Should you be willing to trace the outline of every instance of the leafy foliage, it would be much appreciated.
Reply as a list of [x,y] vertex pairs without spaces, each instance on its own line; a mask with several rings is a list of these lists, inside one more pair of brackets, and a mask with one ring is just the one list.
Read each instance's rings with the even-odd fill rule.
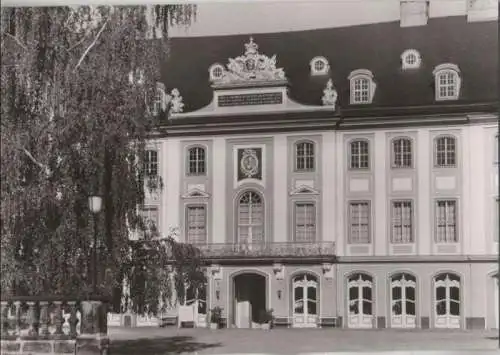
[[[150,114],[148,98],[154,94],[160,75],[160,64],[168,54],[168,27],[173,24],[189,24],[195,13],[195,7],[186,5],[162,6],[103,6],[2,8],[1,77],[1,245],[2,293],[69,295],[91,295],[91,261],[94,223],[98,223],[99,289],[107,295],[121,288],[121,278],[134,270],[145,269],[143,275],[148,285],[144,303],[157,308],[158,293],[149,286],[167,279],[165,247],[159,245],[147,252],[138,252],[143,247],[129,246],[129,231],[146,229],[137,214],[137,206],[144,203],[143,158],[147,136],[153,131],[157,118]],[[167,238],[173,261],[173,270],[193,272],[197,278],[199,265],[192,250]],[[87,204],[88,196],[97,193],[103,195],[103,211],[92,217]]]

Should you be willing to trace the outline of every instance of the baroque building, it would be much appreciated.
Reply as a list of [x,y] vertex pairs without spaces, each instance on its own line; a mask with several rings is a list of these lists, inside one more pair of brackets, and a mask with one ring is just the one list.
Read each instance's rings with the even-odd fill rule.
[[[226,327],[254,327],[262,310],[272,309],[276,325],[295,327],[390,328],[442,328],[483,329],[498,328],[498,172],[497,79],[498,25],[496,19],[481,17],[480,7],[466,16],[428,18],[425,2],[408,2],[413,8],[401,8],[401,21],[308,31],[173,39],[153,107],[156,113],[169,106],[168,119],[160,119],[156,135],[148,143],[148,169],[162,177],[165,188],[158,194],[149,194],[143,212],[165,236],[175,227],[181,242],[194,243],[202,250],[208,266],[206,291],[191,296],[194,324],[204,326],[208,309],[221,306]],[[166,317],[177,318],[179,309],[174,307]]]

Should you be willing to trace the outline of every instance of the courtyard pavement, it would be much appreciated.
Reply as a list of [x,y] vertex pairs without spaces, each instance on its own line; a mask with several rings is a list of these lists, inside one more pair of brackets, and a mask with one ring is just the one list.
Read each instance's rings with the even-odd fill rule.
[[108,332],[111,340],[111,355],[119,355],[213,354],[295,354],[337,352],[360,352],[403,351],[407,354],[427,350],[447,351],[447,355],[460,350],[462,355],[476,353],[497,353],[493,351],[499,347],[498,332],[450,330],[395,330],[391,329],[375,330],[319,329],[274,329],[270,330],[248,329],[185,329],[152,327],[134,328],[125,328],[111,327]]

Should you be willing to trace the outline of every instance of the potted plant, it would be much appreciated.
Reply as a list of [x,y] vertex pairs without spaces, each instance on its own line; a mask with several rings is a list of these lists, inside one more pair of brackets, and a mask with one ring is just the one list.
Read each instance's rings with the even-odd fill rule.
[[222,316],[222,308],[217,306],[217,307],[212,308],[210,311],[210,329],[218,329],[221,322]]
[[261,310],[259,319],[260,317],[261,328],[264,329],[269,329],[272,327],[273,315],[273,309],[268,309],[270,310]]

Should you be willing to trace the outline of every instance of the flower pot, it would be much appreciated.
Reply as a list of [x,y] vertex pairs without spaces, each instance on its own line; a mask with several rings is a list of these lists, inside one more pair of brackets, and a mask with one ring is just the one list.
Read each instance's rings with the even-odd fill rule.
[[271,329],[270,324],[271,323],[263,323],[261,326],[261,328],[267,330]]
[[218,324],[216,323],[210,323],[210,329],[218,329]]

